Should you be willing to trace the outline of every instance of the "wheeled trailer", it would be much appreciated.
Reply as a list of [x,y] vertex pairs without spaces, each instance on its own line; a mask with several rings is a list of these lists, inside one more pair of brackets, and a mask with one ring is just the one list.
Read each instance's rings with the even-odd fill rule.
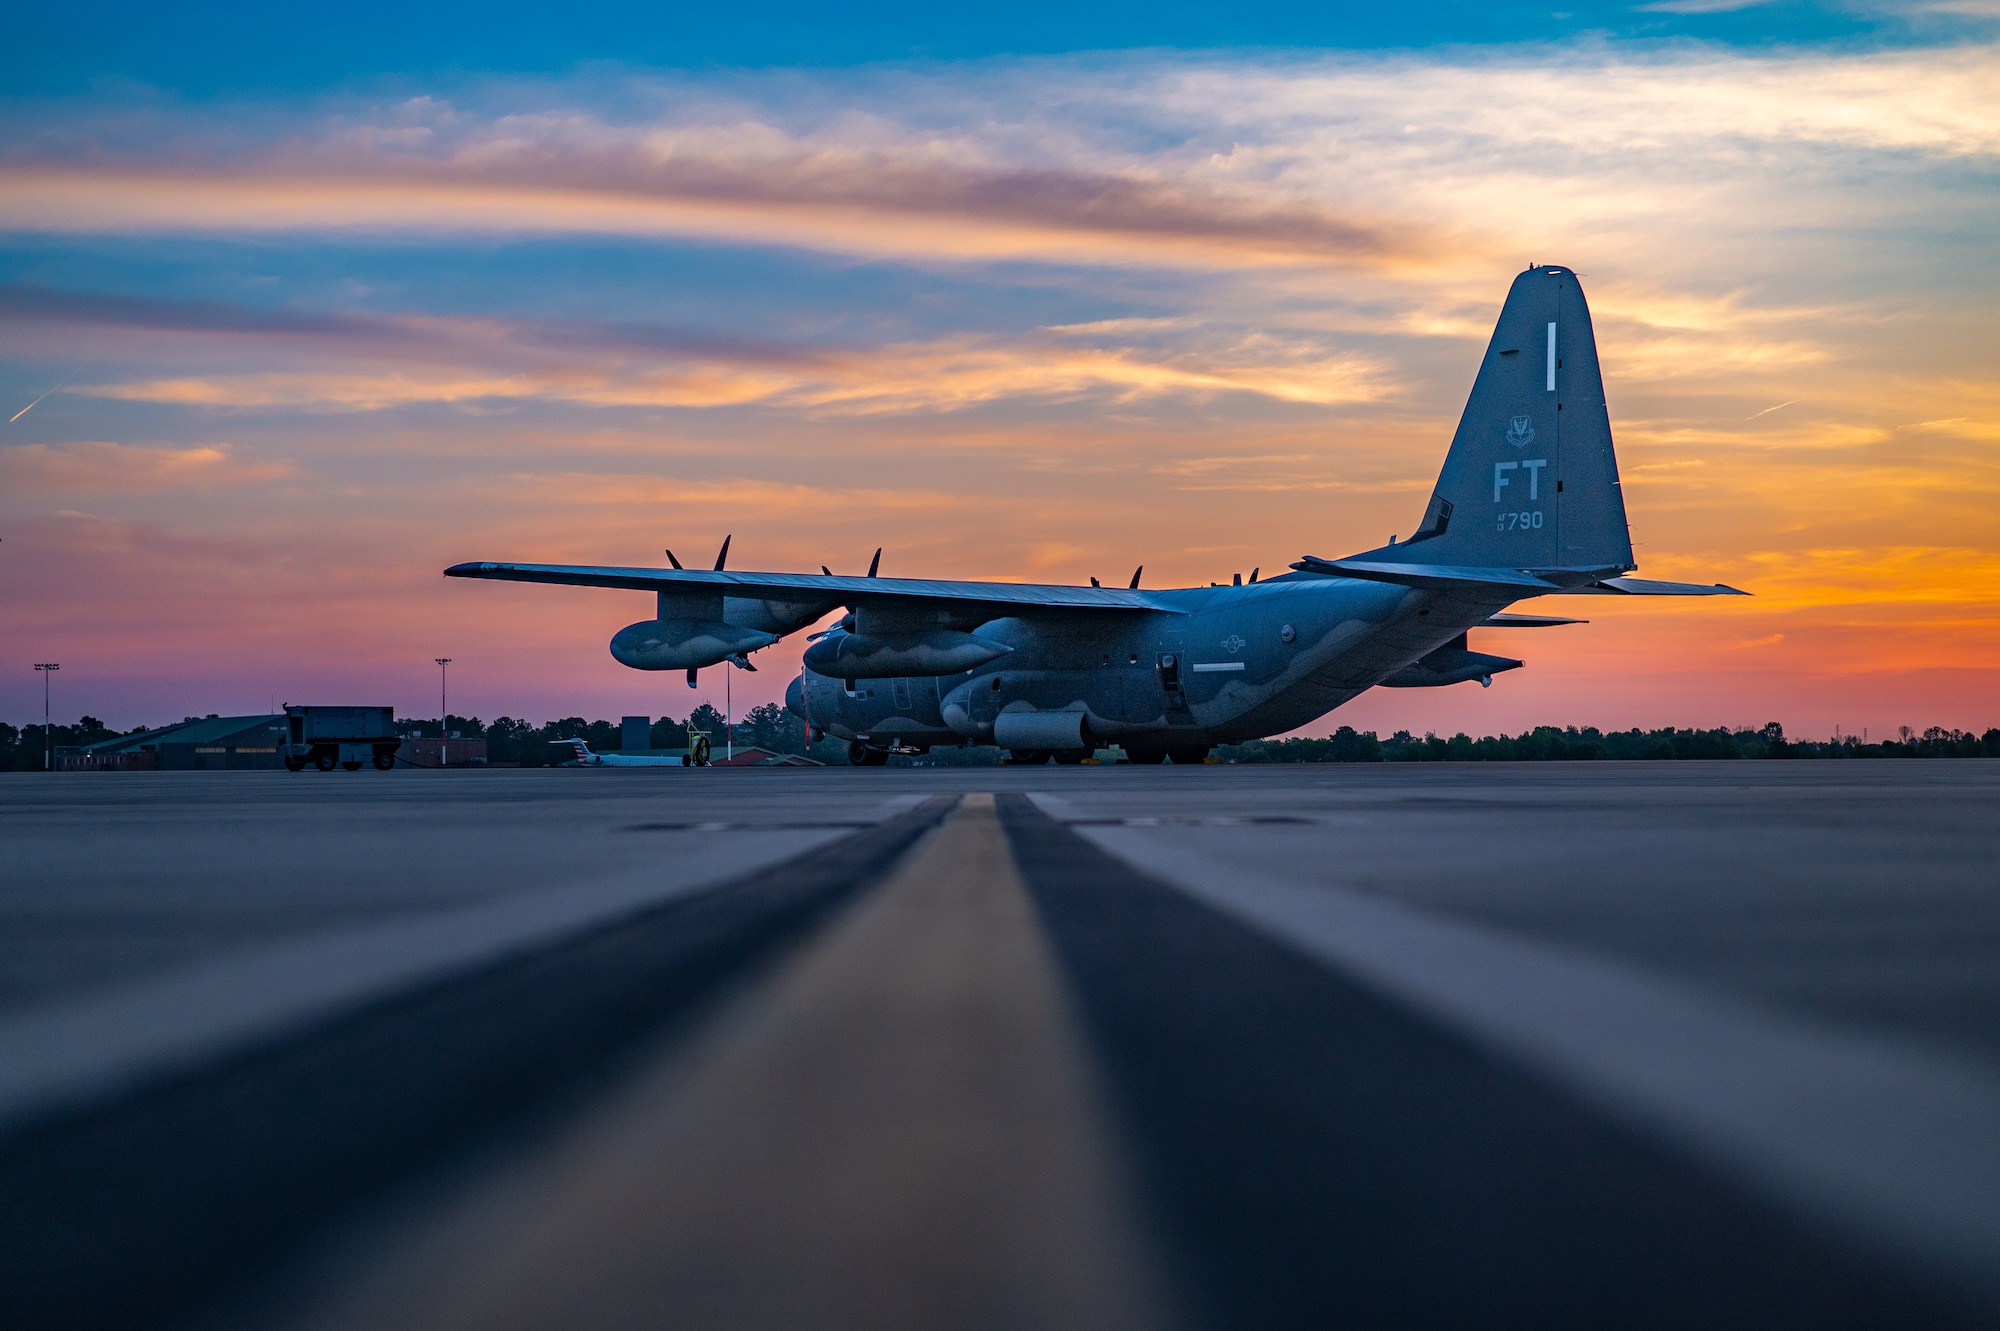
[[337,765],[351,772],[371,761],[378,770],[387,771],[394,766],[401,739],[394,731],[392,707],[301,706],[286,704],[283,710],[287,717],[287,743],[280,747],[286,769],[297,773],[310,763],[321,771],[330,771]]

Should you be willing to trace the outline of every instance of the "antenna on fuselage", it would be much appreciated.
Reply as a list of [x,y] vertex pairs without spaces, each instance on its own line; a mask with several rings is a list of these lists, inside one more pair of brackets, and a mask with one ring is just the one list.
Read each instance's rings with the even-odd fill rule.
[[675,570],[680,570],[684,567],[670,549],[666,549],[664,552]]
[[1090,579],[1090,583],[1093,588],[1097,588],[1101,587],[1099,580],[1094,575]]
[[1258,582],[1261,569],[1259,568],[1253,568],[1248,580],[1250,584],[1254,584]]
[[878,547],[871,561],[867,575],[870,579],[877,576],[882,552],[882,548]]
[[713,571],[724,571],[730,545],[733,535],[726,535],[718,554]]
[[1127,589],[1137,590],[1140,585],[1140,578],[1143,571],[1143,564],[1136,568]]

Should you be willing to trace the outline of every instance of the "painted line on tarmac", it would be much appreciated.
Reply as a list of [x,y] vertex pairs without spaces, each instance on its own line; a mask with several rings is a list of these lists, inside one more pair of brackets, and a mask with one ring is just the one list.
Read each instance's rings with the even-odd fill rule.
[[183,1070],[213,1064],[240,1049],[268,1044],[395,993],[540,950],[828,844],[853,828],[819,828],[716,847],[693,848],[668,866],[650,865],[571,886],[520,892],[489,903],[255,944],[211,961],[116,985],[89,998],[0,1020],[0,1135],[19,1123],[67,1108],[108,1101]]
[[[1139,869],[1565,1086],[1578,1096],[1861,1248],[1957,1290],[1992,1314],[2000,1311],[2000,1077],[1982,1063],[1876,1036],[1837,1030],[1687,986],[1616,962],[1340,889],[1299,885],[1157,841],[1142,829],[1084,825],[1076,833]],[[1067,799],[1030,795],[1047,814],[1068,822],[1078,811]]]
[[[187,1041],[174,1054],[207,1051],[209,1062],[155,1064],[146,1084],[91,1079],[92,1101],[57,1100],[52,1111],[0,1134],[0,1304],[19,1325],[122,1328],[168,1322],[243,1285],[319,1227],[571,1094],[641,1040],[667,1037],[733,986],[785,954],[881,877],[955,802],[942,795],[881,823],[702,891],[671,886],[643,904],[629,891],[590,899],[598,909],[532,919],[503,915],[475,956],[428,932],[412,948],[388,948],[370,987],[310,991],[323,1005],[299,1004],[285,1024],[230,1028],[227,1043]],[[128,1092],[105,1101],[109,1083]],[[230,995],[199,990],[211,1002]]]
[[343,1290],[320,1294],[304,1326],[392,1331],[659,1324],[688,1329],[1062,1327],[1136,1331],[1175,1324],[1060,975],[988,795],[974,793],[905,855],[884,880],[553,1144],[472,1187]]

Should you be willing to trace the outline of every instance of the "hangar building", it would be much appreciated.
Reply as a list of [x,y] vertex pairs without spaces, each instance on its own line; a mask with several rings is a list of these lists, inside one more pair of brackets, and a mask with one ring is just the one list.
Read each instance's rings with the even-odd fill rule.
[[286,719],[282,714],[191,719],[172,726],[121,736],[57,755],[59,771],[283,769],[278,747],[284,741]]

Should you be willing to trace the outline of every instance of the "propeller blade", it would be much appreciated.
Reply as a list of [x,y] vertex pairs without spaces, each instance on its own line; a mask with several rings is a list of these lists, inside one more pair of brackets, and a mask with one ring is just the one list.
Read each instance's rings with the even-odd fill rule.
[[1129,584],[1129,589],[1138,589],[1140,585],[1140,578],[1143,571],[1143,564],[1135,569]]
[[673,568],[677,570],[684,568],[670,548],[664,551]]
[[719,552],[715,564],[714,571],[723,571],[725,567],[732,536],[726,535]]
[[879,546],[871,562],[867,576],[871,578],[877,577],[882,550]]

